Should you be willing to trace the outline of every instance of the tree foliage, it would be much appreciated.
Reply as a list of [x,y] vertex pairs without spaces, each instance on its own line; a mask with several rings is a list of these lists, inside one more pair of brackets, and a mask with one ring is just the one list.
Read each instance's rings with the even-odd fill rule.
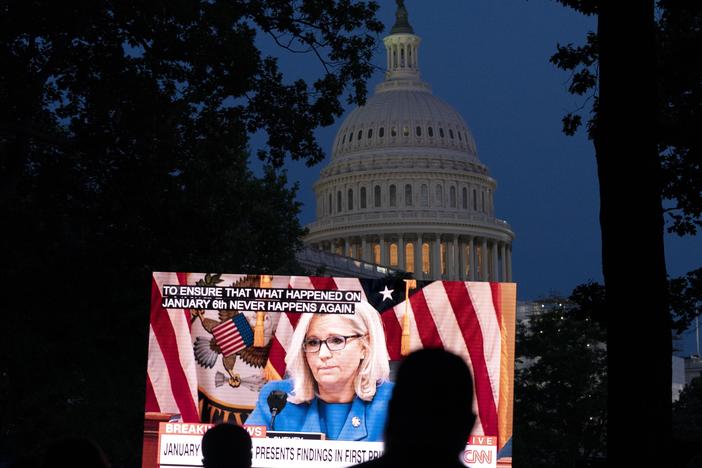
[[682,390],[677,401],[673,405],[673,418],[674,426],[679,434],[683,434],[692,439],[696,439],[702,441],[702,377],[696,377],[687,385]]
[[[657,33],[657,57],[656,78],[658,86],[658,101],[657,105],[658,121],[656,136],[662,168],[663,196],[667,202],[665,209],[668,221],[668,231],[681,235],[695,235],[702,226],[702,135],[699,130],[702,126],[702,61],[695,59],[702,54],[702,4],[698,2],[682,2],[670,0],[658,0],[656,25]],[[596,32],[588,32],[582,45],[557,44],[557,50],[550,60],[556,67],[571,72],[568,89],[569,93],[586,98],[580,108],[563,116],[563,132],[572,136],[583,123],[583,117],[589,107],[592,111],[587,118],[588,133],[592,138],[596,127],[598,103],[599,49]],[[563,4],[587,15],[597,14],[597,0],[558,0]]]
[[682,390],[677,401],[673,405],[673,430],[676,437],[676,443],[675,458],[681,462],[675,466],[696,467],[702,462],[702,377],[696,377],[687,385]]
[[[141,441],[151,271],[290,272],[302,230],[297,217],[300,207],[281,167],[288,158],[314,164],[324,157],[312,130],[330,124],[341,114],[343,101],[362,103],[372,68],[370,61],[381,24],[375,19],[376,2],[362,0],[137,2],[105,0],[61,2],[12,0],[0,3],[0,188],[0,213],[5,227],[0,246],[0,271],[10,296],[4,304],[11,312],[3,323],[0,352],[12,358],[0,360],[0,448],[31,449],[57,433],[89,434],[105,445],[115,465],[137,466]],[[283,75],[274,52],[264,53],[261,43],[278,44],[280,54],[310,54],[320,66],[313,81]],[[259,177],[249,170],[249,135],[263,132],[267,145],[257,154],[265,166]]]
[[702,310],[702,268],[691,271],[682,276],[675,278],[669,279],[669,297],[673,327],[673,332],[679,334],[687,330],[693,320],[699,315]]
[[514,458],[524,467],[579,467],[584,461],[601,457],[606,453],[607,387],[605,333],[597,318],[603,314],[604,290],[601,285],[591,283],[577,286],[568,299],[549,299],[550,306],[518,323],[516,353],[515,394]]
[[[582,13],[598,15],[597,34],[589,34],[583,46],[559,46],[551,62],[573,74],[569,91],[592,98],[592,110],[588,120],[588,132],[595,145],[600,193],[603,273],[606,285],[608,365],[610,379],[608,425],[610,464],[642,464],[653,458],[666,456],[671,448],[670,403],[672,342],[669,331],[689,321],[689,301],[669,302],[671,289],[693,296],[685,281],[666,285],[663,233],[667,222],[669,232],[694,235],[702,225],[702,147],[699,137],[702,76],[698,57],[702,51],[702,7],[698,2],[648,1],[628,3],[616,2],[558,0]],[[573,134],[583,122],[582,108],[564,117],[564,132]],[[646,343],[634,361],[630,360],[627,342],[632,335]],[[644,373],[649,377],[646,387],[633,394],[627,391],[628,383]],[[646,454],[626,451],[626,442],[634,438],[651,449]],[[656,435],[646,429],[649,420],[660,421]],[[643,313],[639,320],[630,319],[633,311]],[[637,232],[633,238],[626,234],[632,226]],[[639,409],[646,406],[645,416]]]
[[[546,306],[541,313],[535,313],[519,323],[517,330],[517,364],[515,374],[515,433],[514,456],[525,466],[587,466],[588,461],[603,459],[606,452],[607,384],[605,332],[608,318],[606,311],[605,290],[601,284],[591,282],[576,286],[568,298],[550,297],[542,301]],[[687,329],[701,300],[699,269],[685,275],[669,280],[671,317],[677,328],[672,331],[679,333]],[[699,389],[701,380],[683,390],[680,400],[673,405],[673,432],[678,442],[686,447],[695,447],[700,438],[701,414]]]

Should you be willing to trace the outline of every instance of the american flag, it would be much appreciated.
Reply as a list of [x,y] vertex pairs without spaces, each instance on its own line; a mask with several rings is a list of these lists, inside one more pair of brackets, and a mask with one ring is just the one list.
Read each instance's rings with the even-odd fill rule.
[[227,357],[253,344],[254,338],[253,332],[248,322],[243,314],[239,314],[228,320],[212,328],[212,333],[223,355]]
[[[408,309],[410,313],[410,347],[412,351],[424,348],[441,348],[461,356],[473,370],[475,390],[474,409],[478,418],[472,434],[498,436],[498,451],[508,442],[512,435],[515,312],[516,314],[516,285],[511,283],[432,281],[417,281],[417,288],[410,291]],[[385,328],[387,346],[391,361],[401,360],[402,319],[405,312],[405,288],[403,280],[394,278],[378,280],[349,278],[307,277],[290,277],[288,288],[357,290],[362,292],[362,297],[379,311]],[[279,321],[273,340],[266,370],[268,378],[282,378],[285,374],[285,357],[292,334],[299,319],[300,314],[284,314]]]
[[152,284],[147,373],[145,411],[150,412],[180,414],[183,422],[195,423],[200,421],[197,406],[197,369],[190,331],[190,311],[182,309],[166,309],[161,306],[163,285],[188,285],[188,273],[153,273]]

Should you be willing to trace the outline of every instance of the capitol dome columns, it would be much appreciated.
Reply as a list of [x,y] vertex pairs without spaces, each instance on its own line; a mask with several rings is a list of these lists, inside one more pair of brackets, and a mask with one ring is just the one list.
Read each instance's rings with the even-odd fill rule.
[[506,248],[504,243],[500,242],[499,244],[500,254],[501,270],[502,274],[506,279]]
[[403,234],[399,234],[398,237],[397,246],[398,252],[397,250],[398,256],[398,267],[404,269],[406,269],[405,260],[405,251],[404,238]]
[[398,1],[398,7],[396,11],[396,20],[388,36],[383,39],[386,48],[387,64],[387,79],[394,79],[411,77],[418,78],[418,70],[419,66],[418,59],[418,50],[421,39],[413,33],[414,31],[408,20],[408,13],[402,1]]
[[480,265],[481,267],[479,272],[480,276],[480,280],[484,281],[488,281],[488,270],[489,272],[488,263],[488,258],[487,239],[483,237],[480,240],[481,245],[480,250]]
[[[402,271],[412,272],[417,279],[445,279],[465,281],[512,281],[511,243],[488,237],[457,234],[444,234],[423,231],[415,233],[411,232],[382,234],[364,234],[336,238],[314,244],[316,248],[356,259],[364,262],[378,264]],[[406,250],[411,246],[411,257]],[[428,248],[426,253],[424,247],[425,243]]]
[[415,278],[419,279],[423,279],[423,260],[422,256],[423,252],[423,241],[422,234],[418,232],[414,252],[414,257],[415,263],[414,270]]

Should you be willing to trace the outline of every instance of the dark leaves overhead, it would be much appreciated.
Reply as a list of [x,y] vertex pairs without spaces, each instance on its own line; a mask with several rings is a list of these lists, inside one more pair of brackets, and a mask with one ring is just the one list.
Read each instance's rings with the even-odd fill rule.
[[579,114],[568,113],[562,118],[563,128],[563,132],[567,135],[571,136],[575,134],[580,126],[582,122],[582,118]]
[[[571,73],[569,81],[568,90],[571,94],[582,96],[587,94],[588,100],[594,98],[597,92],[597,63],[598,59],[597,44],[597,35],[590,31],[586,37],[586,43],[582,46],[574,46],[573,44],[557,45],[557,52],[550,58],[550,62],[560,69]],[[568,135],[574,135],[582,123],[581,108],[576,113],[569,113],[563,117],[563,132]],[[588,103],[587,99],[583,107]]]
[[[666,201],[666,212],[668,216],[668,230],[679,235],[695,235],[702,226],[702,131],[702,71],[702,6],[702,2],[682,2],[671,0],[658,0],[657,5],[657,48],[658,114],[658,144],[663,176],[663,196]],[[597,35],[593,32],[588,32],[583,45],[557,45],[557,51],[549,60],[557,67],[571,73],[567,92],[586,98],[580,108],[567,114],[562,120],[564,134],[573,135],[583,122],[582,115],[588,111],[587,105],[596,103],[598,72],[598,52]],[[597,14],[597,0],[558,0],[563,4],[587,15]],[[594,104],[589,115],[588,134],[592,138],[594,134],[597,111]]]
[[[137,466],[141,444],[151,271],[295,272],[294,255],[304,231],[298,219],[297,185],[288,183],[282,167],[289,158],[315,164],[324,156],[312,133],[317,127],[331,124],[341,114],[344,101],[362,103],[371,69],[370,60],[381,24],[373,17],[378,6],[371,1],[331,0],[284,1],[280,0],[132,1],[110,0],[38,1],[11,0],[0,3],[0,213],[5,230],[0,241],[0,273],[10,296],[3,305],[12,312],[0,328],[0,354],[13,357],[0,360],[0,452],[31,450],[61,431],[89,435],[103,444],[115,466]],[[257,176],[249,168],[249,136],[267,132],[267,146],[261,150],[262,169]],[[286,55],[303,75],[282,74],[277,57]],[[262,49],[273,38],[281,47]]]
[[558,2],[583,14],[588,16],[597,14],[598,10],[598,4],[600,0],[557,0]]
[[702,130],[702,48],[702,2],[685,2],[662,0],[658,3],[661,13],[658,23],[659,55],[658,67],[660,102],[660,129],[659,148],[661,153],[664,182],[663,194],[670,202],[667,212],[672,220],[668,230],[680,235],[695,234],[702,226]]
[[[137,101],[147,118],[163,106],[179,106],[182,118],[197,122],[203,111],[218,111],[238,133],[240,150],[245,146],[244,130],[250,133],[262,130],[274,135],[261,157],[278,168],[288,156],[311,164],[322,159],[323,153],[311,134],[316,127],[331,124],[342,111],[341,98],[351,103],[363,103],[366,93],[365,81],[373,71],[370,61],[381,25],[373,16],[378,6],[374,2],[317,0],[299,3],[286,1],[149,2],[136,6],[129,2],[81,2],[70,7],[52,2],[10,2],[0,20],[3,44],[2,65],[9,68],[1,93],[8,98],[10,110],[0,122],[5,132],[13,128],[29,135],[45,127],[35,126],[27,114],[40,112],[78,137],[103,119],[106,124],[125,115],[120,96],[142,92],[144,99]],[[310,83],[301,80],[288,83],[279,71],[277,61],[258,50],[259,37],[271,37],[285,50],[313,55],[319,63],[319,77]],[[126,140],[99,141],[125,152]],[[33,105],[23,98],[33,95]]]

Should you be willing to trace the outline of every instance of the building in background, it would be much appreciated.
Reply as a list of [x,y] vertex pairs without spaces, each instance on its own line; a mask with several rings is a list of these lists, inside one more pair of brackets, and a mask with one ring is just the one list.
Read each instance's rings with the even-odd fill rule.
[[677,356],[673,355],[672,358],[672,402],[678,401],[680,393],[683,389],[686,384],[685,377],[685,360]]
[[316,185],[316,221],[308,225],[309,233],[304,240],[306,246],[367,264],[414,273],[416,279],[512,281],[512,243],[514,235],[508,223],[495,217],[494,195],[497,184],[478,157],[474,139],[462,117],[449,105],[432,94],[430,86],[419,77],[419,47],[421,40],[414,32],[404,5],[400,2],[392,30],[384,40],[387,57],[387,74],[366,104],[354,110],[342,124],[333,143],[331,163],[323,169]]
[[693,354],[690,356],[684,358],[685,385],[688,385],[694,378],[698,377],[702,377],[702,359],[699,354]]

